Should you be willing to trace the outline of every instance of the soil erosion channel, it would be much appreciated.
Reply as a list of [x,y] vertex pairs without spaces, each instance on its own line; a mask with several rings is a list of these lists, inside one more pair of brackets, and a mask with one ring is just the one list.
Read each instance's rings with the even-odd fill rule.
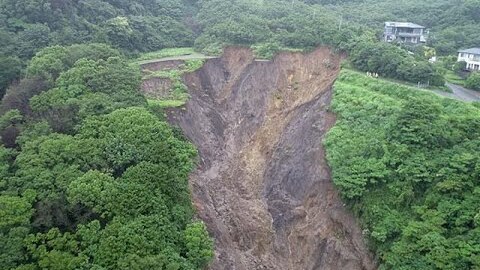
[[202,68],[184,77],[191,96],[184,109],[169,110],[169,120],[182,128],[187,137],[199,148],[201,162],[191,177],[193,199],[201,219],[205,221],[215,239],[216,257],[210,269],[236,269],[240,270],[263,269],[373,269],[374,265],[364,244],[361,232],[354,219],[345,209],[331,181],[322,143],[322,139],[335,122],[335,117],[328,110],[332,94],[332,85],[340,69],[340,57],[326,48],[320,48],[309,54],[293,53],[281,53],[272,61],[255,61],[251,51],[243,48],[227,48],[221,58],[207,60]]

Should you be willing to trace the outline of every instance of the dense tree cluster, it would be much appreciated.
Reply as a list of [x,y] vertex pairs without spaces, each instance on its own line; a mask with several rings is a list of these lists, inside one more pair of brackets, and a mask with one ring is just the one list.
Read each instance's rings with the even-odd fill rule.
[[477,46],[480,41],[476,29],[480,27],[479,0],[406,1],[363,1],[351,0],[341,1],[319,0],[294,1],[280,0],[269,1],[257,0],[237,0],[233,1],[209,0],[200,1],[192,0],[146,0],[136,1],[102,0],[62,1],[44,0],[2,0],[0,6],[0,97],[9,84],[20,78],[24,62],[45,46],[66,45],[97,42],[108,44],[130,54],[157,50],[167,47],[194,46],[199,50],[210,53],[218,53],[225,44],[253,45],[260,57],[270,57],[278,51],[286,48],[307,49],[323,44],[350,51],[366,28],[374,30],[374,37],[380,38],[385,20],[409,20],[429,27],[431,31],[429,42],[441,55],[451,53],[460,48]]
[[371,0],[352,0],[340,1],[318,0],[307,1],[323,4],[331,4],[325,6],[349,23],[358,23],[372,27],[378,30],[380,35],[385,21],[409,21],[423,25],[430,29],[429,41],[429,45],[435,47],[438,54],[451,54],[462,48],[477,47],[480,43],[480,37],[477,29],[480,29],[480,0],[460,0],[456,1],[448,0],[425,0],[421,1],[411,0],[398,1],[392,0],[385,0],[381,1]]
[[0,38],[1,42],[0,53],[11,54],[27,59],[40,49],[49,45],[67,45],[76,43],[95,42],[104,42],[129,52],[158,50],[165,47],[182,46],[193,43],[192,32],[184,22],[186,15],[187,7],[194,4],[194,1],[171,0],[164,1],[148,0],[135,1],[111,0],[54,1],[50,0],[1,0],[0,5]]
[[410,89],[402,85],[371,79],[351,71],[343,71],[335,85],[333,108],[338,117],[336,126],[329,133],[326,140],[327,156],[333,172],[333,179],[351,208],[362,221],[365,235],[369,236],[372,247],[376,252],[382,269],[476,269],[480,267],[480,159],[478,155],[480,148],[480,110],[470,104],[443,98]]
[[286,3],[280,0],[270,1],[245,1],[241,0],[227,2],[219,0],[209,0],[203,2],[198,14],[198,20],[202,28],[201,36],[195,42],[196,47],[207,52],[215,52],[225,44],[232,44],[253,45],[263,47],[269,46],[270,50],[266,51],[267,55],[283,48],[311,48],[321,44],[333,46],[340,49],[346,49],[359,34],[362,29],[352,26],[342,27],[341,23],[332,13],[320,6],[310,6],[297,1]]
[[7,86],[21,77],[21,72],[25,66],[25,61],[29,59],[44,47],[55,45],[65,45],[89,43],[106,43],[129,54],[157,50],[167,47],[192,46],[195,38],[192,29],[187,22],[193,15],[191,9],[196,6],[196,0],[147,0],[135,1],[113,0],[83,0],[79,1],[65,0],[1,0],[0,5],[0,98],[4,93]]
[[354,66],[359,69],[366,72],[374,72],[383,76],[410,82],[415,83],[429,84],[435,86],[443,86],[445,83],[443,76],[435,66],[423,59],[418,59],[411,55],[404,49],[395,45],[387,43],[371,42],[361,42],[355,45],[352,50],[350,56],[351,61]]
[[[318,5],[308,5],[301,2],[269,1],[240,1],[226,2],[218,0],[208,0],[202,5],[198,16],[199,22],[203,27],[201,34],[195,44],[198,49],[207,52],[218,52],[224,44],[240,44],[254,47],[257,56],[271,58],[276,52],[287,48],[306,49],[314,47],[320,44],[332,46],[342,51],[350,53],[354,67],[364,71],[375,72],[388,77],[411,82],[440,86],[444,85],[443,75],[431,64],[426,61],[423,51],[419,53],[420,57],[414,57],[405,50],[396,45],[379,42],[378,34],[364,27],[359,26],[346,19],[339,18],[331,9]],[[383,30],[381,24],[376,30]]]
[[343,50],[346,44],[353,44],[354,37],[358,32],[358,24],[367,27],[375,31],[377,37],[381,37],[384,21],[411,21],[428,27],[430,31],[429,43],[439,54],[451,54],[461,48],[474,47],[480,43],[480,38],[476,30],[480,28],[480,0],[465,0],[457,1],[447,0],[405,1],[347,0],[343,1],[319,0],[292,1],[288,0],[263,1],[259,0],[252,1],[240,0],[225,2],[218,0],[205,0],[200,6],[198,21],[202,27],[201,35],[196,42],[197,47],[203,49],[214,49],[221,43],[249,44],[266,43],[287,47],[303,48],[320,44],[340,45]]
[[[0,0],[0,136],[0,269],[202,269],[212,257],[212,242],[203,223],[194,220],[187,179],[197,151],[161,119],[161,105],[153,109],[139,93],[140,70],[124,57],[168,47],[192,46],[206,53],[217,53],[226,44],[252,46],[259,57],[269,58],[282,49],[309,49],[322,44],[348,54],[354,68],[392,78],[421,84],[443,85],[442,73],[426,61],[427,51],[406,49],[396,45],[378,42],[385,20],[410,21],[430,27],[429,45],[441,54],[449,54],[460,48],[479,46],[480,0],[377,1],[373,0],[272,0],[138,0]],[[412,91],[402,86],[366,78],[360,74],[344,71],[336,85],[333,108],[340,120],[330,133],[326,143],[334,180],[351,207],[360,218],[384,269],[480,269],[480,212],[479,159],[480,131],[479,104],[463,104]],[[179,74],[166,74],[175,81],[173,92],[182,104],[187,97]],[[467,86],[480,90],[480,75],[474,72],[466,82]],[[452,57],[445,68],[463,69]],[[186,70],[194,70],[202,62],[187,62]]]
[[[38,53],[27,68],[27,77],[18,84],[23,93],[9,92],[1,107],[5,112],[0,119],[0,129],[4,143],[0,148],[0,269],[202,269],[213,256],[213,244],[202,222],[195,221],[188,185],[188,175],[192,168],[196,150],[166,123],[150,111],[143,96],[139,95],[140,75],[139,69],[127,64],[119,52],[104,45],[92,45],[58,46],[46,48]],[[14,134],[7,133],[14,128]]]

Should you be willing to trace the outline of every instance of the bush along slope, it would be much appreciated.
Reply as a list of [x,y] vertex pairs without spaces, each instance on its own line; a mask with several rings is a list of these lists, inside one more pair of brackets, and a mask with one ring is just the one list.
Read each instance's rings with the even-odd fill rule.
[[330,131],[326,140],[327,156],[332,169],[333,179],[348,204],[361,221],[372,248],[377,254],[381,269],[480,269],[480,156],[480,110],[473,105],[439,97],[429,93],[417,91],[401,85],[369,78],[353,71],[343,70],[335,86],[335,92],[332,106],[338,117],[337,125]]
[[[188,185],[188,175],[194,165],[195,148],[147,108],[146,101],[138,92],[141,76],[139,70],[130,66],[118,52],[106,57],[80,58],[74,63],[64,64],[64,54],[49,54],[50,50],[59,50],[69,54],[72,48],[47,48],[34,59],[27,70],[40,75],[48,81],[46,88],[21,106],[8,111],[0,118],[2,137],[10,129],[16,130],[10,147],[0,146],[0,243],[0,269],[203,269],[213,256],[213,244],[203,223],[195,220]],[[92,50],[103,56],[104,46]]]
[[465,86],[470,88],[474,90],[480,91],[480,72],[472,72],[474,73],[470,74],[466,81]]

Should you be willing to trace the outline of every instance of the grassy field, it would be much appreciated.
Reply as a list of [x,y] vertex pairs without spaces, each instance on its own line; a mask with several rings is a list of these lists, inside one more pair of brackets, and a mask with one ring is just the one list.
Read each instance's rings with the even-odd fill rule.
[[179,107],[183,106],[185,104],[186,100],[182,100],[178,99],[179,100],[163,99],[147,99],[147,102],[150,107],[170,108]]
[[184,47],[186,48],[168,48],[157,51],[142,54],[137,58],[133,61],[138,64],[143,64],[148,62],[152,60],[162,59],[163,58],[179,56],[191,55],[198,54],[193,50],[195,49],[188,47]]
[[[436,86],[420,87],[419,88],[417,84],[409,82],[391,78],[383,77],[379,77],[378,80],[388,81],[389,82],[405,86],[413,89],[420,90],[425,90],[440,91],[447,92],[451,93],[452,91],[446,86]],[[345,61],[342,65],[342,69],[345,69],[365,76],[365,72],[360,71],[352,67],[350,63],[346,62]]]
[[465,86],[465,79],[461,78],[459,75],[452,71],[448,70],[446,74],[445,73],[445,78],[447,82],[458,85],[463,86]]
[[375,89],[380,88],[390,89],[393,93],[388,92],[389,95],[393,96],[401,94],[403,99],[403,96],[417,95],[424,96],[429,96],[435,93],[426,88],[421,88],[417,87],[417,85],[410,83],[393,79],[380,77],[376,78],[367,77],[365,73],[350,69],[346,68],[343,68],[338,80],[338,84],[342,85],[348,82],[353,86],[360,86],[369,87],[373,85]]

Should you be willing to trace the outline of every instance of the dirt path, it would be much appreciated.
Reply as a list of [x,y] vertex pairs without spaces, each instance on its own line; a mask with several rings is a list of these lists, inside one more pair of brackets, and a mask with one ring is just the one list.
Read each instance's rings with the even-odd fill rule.
[[201,219],[205,221],[216,242],[216,257],[210,269],[254,270],[259,269],[300,270],[318,269],[333,270],[341,269],[367,270],[376,268],[363,240],[362,233],[354,218],[345,208],[332,182],[322,143],[322,139],[335,122],[335,117],[328,110],[332,94],[332,85],[340,69],[340,57],[324,47],[306,55],[295,53],[281,53],[272,61],[255,61],[251,50],[240,48],[229,48],[221,59],[209,59],[199,71],[185,76],[191,97],[184,109],[173,109],[168,113],[170,122],[177,124],[199,149],[201,162],[198,168],[190,177],[194,203]]
[[167,57],[156,59],[147,60],[139,61],[138,64],[143,65],[153,63],[169,61],[184,60],[199,60],[210,59],[219,58],[216,56],[207,56],[203,54],[199,53],[192,53],[192,54],[176,56],[171,57]]

